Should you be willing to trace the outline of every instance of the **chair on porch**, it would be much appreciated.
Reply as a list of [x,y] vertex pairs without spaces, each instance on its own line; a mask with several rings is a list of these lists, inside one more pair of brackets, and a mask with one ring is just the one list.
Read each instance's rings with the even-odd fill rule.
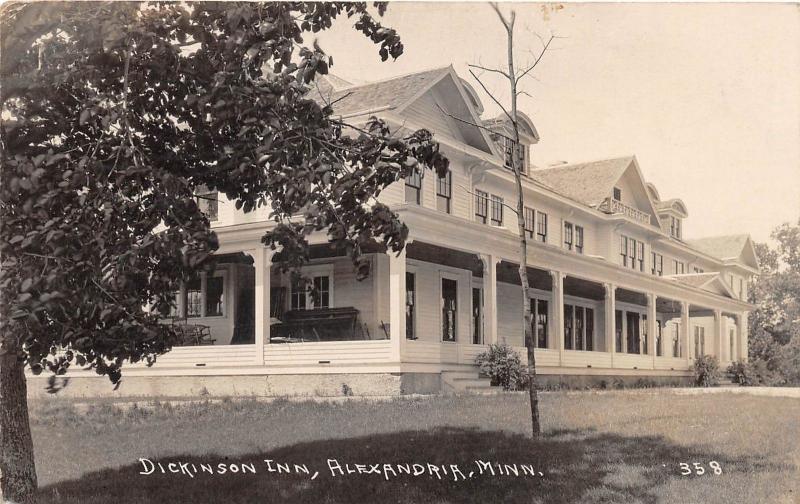
[[179,345],[184,346],[194,346],[211,345],[215,344],[216,339],[211,337],[211,330],[209,326],[198,324],[189,324],[186,319],[177,318],[173,318],[172,323],[180,337],[180,341]]

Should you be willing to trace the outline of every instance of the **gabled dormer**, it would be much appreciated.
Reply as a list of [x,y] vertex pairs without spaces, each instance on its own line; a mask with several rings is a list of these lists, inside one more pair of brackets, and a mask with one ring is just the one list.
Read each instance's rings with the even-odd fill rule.
[[520,140],[519,145],[515,145],[513,127],[510,119],[504,113],[492,119],[484,121],[484,126],[492,131],[491,137],[495,144],[497,152],[503,156],[505,168],[511,169],[514,156],[518,158],[523,174],[528,175],[530,168],[530,146],[539,142],[539,135],[533,123],[527,115],[518,111],[517,115]]
[[662,230],[671,237],[679,240],[683,240],[683,219],[688,218],[688,212],[685,204],[679,199],[672,199],[661,201],[659,194],[655,187],[652,183],[648,183],[647,186],[648,191],[654,203],[658,213],[658,217]]

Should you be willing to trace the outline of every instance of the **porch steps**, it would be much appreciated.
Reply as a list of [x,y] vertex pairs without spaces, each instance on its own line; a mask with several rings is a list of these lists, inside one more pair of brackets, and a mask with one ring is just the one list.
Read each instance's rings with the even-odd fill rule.
[[442,389],[443,393],[471,393],[475,394],[494,393],[496,388],[491,386],[489,378],[482,377],[478,371],[442,371]]

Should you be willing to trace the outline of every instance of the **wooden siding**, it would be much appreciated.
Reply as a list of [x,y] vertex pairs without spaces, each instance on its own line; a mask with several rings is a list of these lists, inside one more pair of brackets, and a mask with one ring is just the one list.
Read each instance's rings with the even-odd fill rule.
[[391,358],[391,346],[389,340],[362,340],[360,341],[325,342],[314,342],[264,345],[264,360],[266,366],[309,365],[329,364],[333,365],[346,364],[367,364],[388,362]]

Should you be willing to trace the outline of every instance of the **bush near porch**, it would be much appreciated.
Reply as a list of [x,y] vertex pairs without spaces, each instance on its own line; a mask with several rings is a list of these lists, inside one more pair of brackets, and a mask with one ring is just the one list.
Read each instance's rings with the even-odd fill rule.
[[[390,401],[345,400],[336,402],[228,401],[121,408],[105,401],[77,404],[60,399],[32,403],[32,421],[43,503],[167,502],[174,503],[328,502],[333,503],[388,502],[415,503],[468,502],[690,502],[695,503],[796,502],[800,453],[800,400],[731,394],[677,395],[664,390],[644,391],[542,393],[541,400],[544,438],[535,442],[529,438],[528,404],[525,394],[394,399]],[[326,471],[328,457],[351,463],[412,462],[469,465],[476,459],[532,465],[544,473],[544,477],[482,477],[456,482],[428,477],[384,479],[375,475],[333,479]],[[319,478],[267,474],[180,478],[169,475],[140,477],[139,456],[161,461],[220,462],[252,461],[264,468],[264,458],[305,464],[320,471]],[[696,462],[705,468],[703,475],[681,476],[683,463],[693,468]],[[714,474],[710,462],[718,462],[722,474]]]

